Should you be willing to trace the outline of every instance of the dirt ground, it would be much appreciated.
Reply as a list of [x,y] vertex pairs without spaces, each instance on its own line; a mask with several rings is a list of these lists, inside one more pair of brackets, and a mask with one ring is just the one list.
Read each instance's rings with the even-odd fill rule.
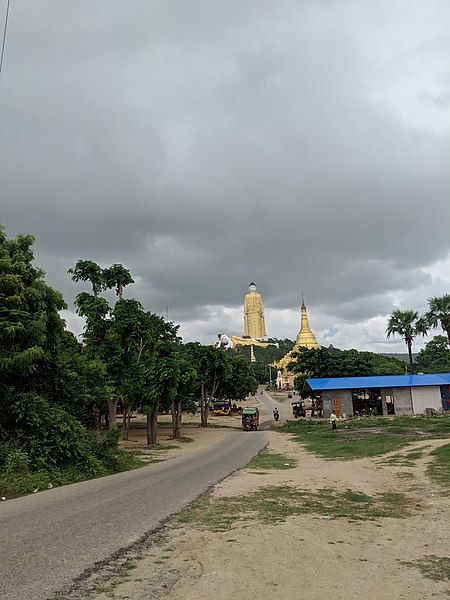
[[[372,496],[380,493],[403,492],[409,499],[408,508],[409,516],[405,518],[391,517],[357,520],[339,517],[325,517],[311,508],[311,513],[290,516],[283,522],[264,524],[256,515],[223,531],[211,531],[180,523],[172,519],[147,547],[141,549],[132,562],[124,564],[118,577],[105,581],[102,589],[90,596],[97,600],[118,599],[208,600],[297,599],[317,600],[396,599],[409,600],[442,599],[450,597],[449,580],[442,582],[442,560],[448,573],[450,540],[450,514],[449,499],[441,488],[429,481],[425,473],[433,448],[449,440],[422,440],[392,454],[409,453],[413,448],[422,449],[422,456],[411,464],[386,464],[386,456],[350,461],[327,461],[314,457],[286,435],[271,430],[268,450],[285,456],[288,461],[297,464],[293,469],[257,471],[248,467],[225,479],[212,490],[213,500],[229,499],[273,486],[288,486],[314,492],[327,488],[337,492],[351,490]],[[192,425],[184,424],[183,435],[195,441],[179,444],[180,448],[156,451],[167,458],[196,449],[205,444],[212,444],[228,432],[223,426],[201,431],[193,418]],[[215,425],[239,426],[238,416],[212,419]],[[440,574],[441,580],[429,579],[419,569],[427,565],[429,575],[434,564]],[[137,440],[128,443],[136,449],[142,444]],[[171,445],[167,435],[161,435],[161,441]]]

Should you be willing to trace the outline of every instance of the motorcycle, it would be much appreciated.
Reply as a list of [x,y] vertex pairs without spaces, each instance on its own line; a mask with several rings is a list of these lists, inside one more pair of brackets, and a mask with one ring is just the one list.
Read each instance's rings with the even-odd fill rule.
[[273,413],[273,419],[274,417],[275,421],[278,421],[279,419],[279,414],[278,410],[274,410]]

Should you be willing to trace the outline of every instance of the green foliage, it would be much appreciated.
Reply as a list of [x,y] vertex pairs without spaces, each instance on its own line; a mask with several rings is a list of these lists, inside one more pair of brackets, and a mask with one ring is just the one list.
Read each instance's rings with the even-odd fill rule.
[[325,516],[329,518],[345,518],[353,521],[370,520],[389,517],[404,518],[410,514],[410,500],[403,494],[392,492],[371,496],[349,489],[343,492],[325,488],[313,491],[285,485],[283,486],[266,486],[244,495],[221,498],[212,498],[211,494],[206,494],[201,497],[201,501],[193,504],[177,515],[178,522],[202,529],[217,531],[227,531],[243,524],[246,520],[257,519],[262,523],[275,525],[284,522],[294,515],[308,514]]
[[231,355],[229,358],[232,370],[230,378],[222,383],[220,387],[220,395],[235,401],[245,400],[248,395],[256,393],[258,385],[258,382],[254,376],[251,364],[241,357]]
[[373,369],[372,374],[373,376],[396,375],[401,375],[405,374],[405,362],[398,358],[381,354],[366,352],[362,353],[367,354]]
[[0,227],[0,380],[5,389],[28,389],[32,386],[40,370],[48,359],[54,354],[58,338],[63,330],[64,324],[57,311],[66,307],[61,295],[43,282],[43,271],[32,268],[31,262],[33,257],[31,248],[33,241],[32,236],[19,236],[14,240],[8,240]]
[[450,294],[446,294],[441,297],[433,297],[428,300],[429,309],[425,316],[425,317],[430,327],[436,327],[440,325],[443,331],[447,334],[448,341],[450,345]]
[[296,375],[295,382],[295,387],[301,392],[304,397],[310,396],[311,392],[305,389],[304,385],[307,378],[323,378],[382,375],[399,375],[405,373],[405,364],[397,359],[369,352],[360,352],[354,349],[348,350],[340,350],[332,347],[328,348],[321,347],[312,349],[300,348],[300,351],[293,354],[293,360],[287,367]]
[[[264,384],[268,382],[270,378],[269,373],[270,366],[284,357],[287,353],[291,351],[294,346],[294,341],[287,339],[269,338],[269,342],[279,345],[272,345],[265,347],[254,346],[254,354],[257,362],[251,363],[250,346],[242,346],[234,350],[235,355],[239,356],[245,359],[252,367],[254,376],[260,384]],[[272,367],[272,376],[276,377],[276,370]]]
[[430,373],[441,373],[450,372],[450,345],[446,337],[440,335],[435,337],[426,344],[424,349],[420,351],[416,358],[415,364],[417,372]]
[[29,472],[29,460],[28,453],[23,450],[19,449],[14,449],[7,453],[4,460],[4,469],[7,474],[16,473],[20,474]]
[[418,312],[411,310],[405,310],[403,311],[398,309],[393,311],[387,323],[386,334],[388,338],[397,335],[403,338],[407,347],[410,366],[412,370],[413,364],[412,345],[413,341],[418,334],[426,335],[429,325],[429,320],[419,316]]
[[[59,313],[66,305],[61,295],[45,283],[43,271],[33,267],[32,236],[21,236],[9,241],[0,226],[0,486],[7,496],[28,493],[49,483],[74,481],[121,470],[130,463],[130,458],[117,451],[117,431],[107,438],[88,431],[87,427],[94,427],[93,408],[106,404],[111,394],[109,376],[103,362],[79,343],[73,335],[66,331]],[[85,308],[84,316],[91,319],[93,327],[108,315],[109,308],[103,299],[85,293],[78,297],[79,304]],[[91,261],[83,261],[73,271],[74,280],[91,281],[95,295],[107,285],[101,279],[101,270]],[[103,331],[96,330],[92,337],[100,338],[105,332],[104,323],[100,323]]]
[[412,561],[402,561],[401,564],[408,566],[417,568],[423,577],[436,581],[450,582],[450,558],[447,556],[442,556],[428,555],[423,558]]
[[182,375],[180,357],[180,352],[174,340],[165,338],[156,341],[153,352],[152,359],[143,369],[145,376],[145,391],[144,393],[146,406],[156,407],[161,404],[168,406],[177,398],[181,384],[187,380],[182,380]]
[[103,276],[103,271],[99,265],[90,260],[78,260],[74,268],[69,269],[68,273],[72,275],[72,279],[77,282],[82,281],[84,282],[89,281],[92,287],[92,291],[95,297],[100,292],[105,289],[104,277]]
[[343,421],[338,426],[338,434],[331,434],[329,423],[321,421],[291,421],[279,428],[277,432],[293,434],[295,440],[304,444],[307,450],[327,459],[353,460],[359,458],[381,455],[406,446],[411,442],[427,439],[447,437],[450,433],[450,417],[426,417],[418,418],[402,416],[391,419],[380,418],[361,421]]
[[231,385],[232,375],[232,369],[230,357],[228,351],[215,348],[212,346],[204,346],[196,342],[183,345],[185,359],[192,365],[197,377],[193,383],[193,387],[200,402],[201,422],[202,427],[207,427],[209,405],[213,397],[218,397],[221,389],[225,390],[227,385]]
[[432,453],[434,460],[428,467],[427,474],[434,480],[441,484],[450,492],[450,444],[448,444],[435,449]]
[[110,267],[103,270],[102,275],[104,284],[107,289],[115,288],[117,296],[121,299],[122,298],[123,288],[130,284],[134,282],[129,271],[119,264],[115,264]]
[[49,468],[59,468],[75,465],[79,468],[93,475],[102,474],[102,466],[92,453],[89,432],[73,417],[56,405],[52,405],[44,398],[33,392],[23,393],[14,395],[14,400],[9,407],[8,417],[15,423],[15,428],[5,433],[6,441],[26,452],[29,458],[30,470],[41,470]]
[[284,455],[277,453],[269,452],[263,448],[256,456],[252,458],[246,466],[249,469],[261,469],[265,470],[270,469],[282,470],[291,469],[297,467],[296,462]]

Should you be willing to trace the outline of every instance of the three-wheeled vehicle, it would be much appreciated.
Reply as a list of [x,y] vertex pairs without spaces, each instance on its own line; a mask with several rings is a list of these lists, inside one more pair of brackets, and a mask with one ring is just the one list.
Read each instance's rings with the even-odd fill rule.
[[291,403],[293,415],[296,418],[300,417],[304,417],[306,416],[306,412],[304,404],[302,401],[295,401]]
[[248,431],[252,430],[256,431],[259,425],[259,412],[258,408],[248,407],[250,408],[243,408],[242,413],[242,426],[244,431]]

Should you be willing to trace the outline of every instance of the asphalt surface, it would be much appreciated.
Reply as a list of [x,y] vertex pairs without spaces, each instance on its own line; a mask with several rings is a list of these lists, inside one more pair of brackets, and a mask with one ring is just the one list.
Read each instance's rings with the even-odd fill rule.
[[0,503],[0,600],[48,600],[54,598],[56,593],[72,588],[74,580],[81,578],[97,564],[108,560],[117,552],[136,543],[146,534],[154,530],[169,516],[179,511],[192,502],[202,493],[229,474],[245,465],[269,441],[265,431],[250,432],[232,431],[219,443],[184,457],[180,456],[167,462],[149,465],[140,469],[103,478],[79,483]]
[[[265,418],[268,419],[272,419],[272,413],[274,408],[277,407],[279,411],[280,417],[280,422],[282,422],[293,418],[291,402],[300,398],[296,396],[291,399],[288,399],[283,402],[278,402],[272,399],[263,386],[260,386],[258,390],[257,397],[261,405],[265,410],[267,414]],[[270,422],[273,424],[273,421]],[[263,392],[261,395],[261,391]]]

